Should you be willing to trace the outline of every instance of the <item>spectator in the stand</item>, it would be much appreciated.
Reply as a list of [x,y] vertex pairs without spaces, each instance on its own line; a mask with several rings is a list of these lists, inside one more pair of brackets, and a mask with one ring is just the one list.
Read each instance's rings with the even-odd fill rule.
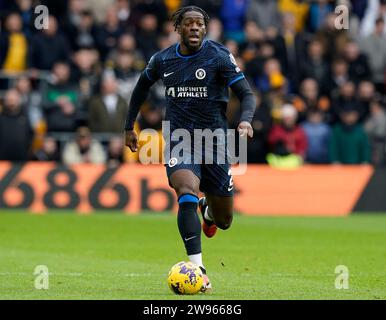
[[24,161],[28,160],[33,134],[27,114],[24,112],[20,95],[16,89],[10,89],[5,93],[3,106],[0,105],[0,160],[19,161]]
[[258,82],[257,88],[263,89],[262,92],[265,92],[266,89],[268,89],[268,94],[274,92],[275,94],[280,92],[281,97],[288,96],[289,91],[289,83],[282,71],[281,66],[278,60],[274,58],[268,58],[263,66],[263,75],[259,78],[260,82]]
[[320,94],[319,85],[315,79],[311,78],[306,78],[301,82],[300,87],[300,92],[299,96],[295,96],[292,102],[296,108],[299,114],[298,117],[300,122],[301,121],[305,120],[308,111],[315,110],[319,110],[323,112],[327,112],[330,106],[330,100],[325,96]]
[[282,119],[281,123],[273,126],[269,133],[268,142],[270,146],[272,153],[281,156],[287,156],[293,154],[300,156],[303,160],[305,156],[307,148],[307,139],[304,131],[301,127],[297,125],[297,112],[294,106],[287,104],[282,107],[281,111]]
[[105,20],[106,12],[111,6],[114,6],[115,0],[97,0],[99,1],[91,0],[81,0],[86,2],[86,6],[91,10],[98,24],[102,24]]
[[234,57],[238,57],[239,55],[239,47],[236,41],[229,39],[225,41],[224,44],[229,51]]
[[18,13],[12,13],[7,16],[5,23],[5,31],[0,33],[0,69],[2,69],[6,72],[12,73],[24,71],[27,67],[27,60],[29,49],[28,41],[25,35],[22,30],[23,27],[21,17]]
[[32,159],[32,160],[41,161],[49,161],[58,162],[62,159],[60,159],[60,154],[58,146],[58,142],[52,137],[50,136],[46,136],[43,141],[41,148],[34,152]]
[[359,46],[356,41],[348,41],[345,45],[344,51],[344,55],[349,65],[349,74],[351,79],[357,83],[363,80],[371,80],[371,73],[366,54],[361,53]]
[[338,55],[342,55],[344,50],[345,44],[348,40],[348,34],[345,29],[340,29],[336,28],[335,24],[337,19],[336,14],[333,12],[328,14],[325,18],[324,24],[321,29],[317,32],[316,37],[317,38],[324,43],[325,49],[325,56],[328,62],[331,62]]
[[30,58],[30,67],[34,69],[43,70],[47,71],[52,69],[55,63],[59,61],[68,61],[70,56],[70,48],[66,38],[58,32],[58,26],[56,18],[52,16],[49,16],[48,25],[48,29],[43,29],[38,33],[33,36],[31,43],[32,44]]
[[383,18],[377,19],[375,29],[373,33],[364,39],[361,43],[361,47],[364,53],[368,56],[369,62],[370,67],[372,72],[372,80],[375,84],[378,90],[385,93],[385,86],[386,54],[386,39],[385,22]]
[[[249,68],[254,70],[253,74],[257,74],[257,73],[261,72],[261,58],[259,52],[261,43],[265,42],[265,35],[262,29],[258,27],[254,21],[249,21],[245,24],[244,31],[244,42],[239,45],[241,55],[246,63],[253,64]],[[230,42],[238,44],[234,39],[227,39],[224,43]]]
[[70,34],[71,38],[70,39],[72,47],[75,50],[81,48],[95,48],[97,45],[97,40],[98,29],[94,23],[94,19],[90,10],[84,10],[80,13],[79,22],[75,29],[74,29],[72,34]]
[[[251,124],[254,132],[253,138],[248,140],[248,163],[266,163],[266,156],[268,152],[267,140],[269,131],[272,125],[272,121],[269,108],[266,103],[261,103],[257,107]],[[260,101],[259,97],[257,97],[257,101]]]
[[[365,14],[361,22],[360,29],[360,35],[365,37],[370,35],[371,34],[372,34],[376,27],[376,23],[378,18],[383,18],[384,21],[386,21],[386,1],[384,0],[368,0],[368,4],[366,9]],[[384,25],[384,32],[386,35],[386,25]]]
[[31,82],[29,78],[25,76],[21,76],[23,77],[18,78],[16,82],[15,88],[17,89],[19,94],[22,101],[22,104],[25,109],[25,111],[28,116],[32,128],[36,128],[44,121],[41,104],[42,101],[40,92],[33,90]]
[[171,37],[168,36],[164,34],[161,34],[157,39],[157,45],[161,51],[171,46],[176,43],[176,41],[172,41]]
[[158,51],[158,32],[157,30],[158,26],[157,17],[152,14],[145,14],[142,18],[140,22],[139,29],[137,33],[136,38],[138,46],[142,52],[146,61],[149,61],[152,55]]
[[108,56],[109,52],[115,48],[118,42],[119,37],[124,33],[124,30],[120,24],[118,17],[117,7],[113,6],[106,11],[106,15],[105,22],[100,28],[97,37],[98,48],[101,55],[102,61],[105,61],[106,57]]
[[361,81],[358,85],[358,90],[357,88],[358,96],[358,100],[361,106],[360,107],[360,117],[359,121],[362,122],[369,116],[370,110],[370,104],[373,99],[375,94],[376,94],[375,87],[373,83],[369,81]]
[[68,11],[67,16],[70,24],[76,28],[79,26],[81,18],[82,13],[86,8],[86,4],[84,0],[68,0]]
[[358,122],[359,116],[358,111],[354,108],[347,106],[346,108],[341,110],[340,113],[341,123],[337,123],[333,128],[329,146],[329,154],[331,162],[337,164],[361,164],[370,162],[370,147],[368,137],[363,128]]
[[168,43],[168,45],[163,47],[159,44],[157,45],[159,46],[161,50],[170,46],[177,43],[179,41],[179,37],[178,33],[174,31],[175,29],[174,24],[172,20],[169,20],[162,25],[162,30],[159,39],[162,38],[167,39],[167,41],[164,41],[164,44]]
[[107,65],[111,67],[113,66],[117,58],[118,53],[123,52],[132,54],[134,58],[134,67],[139,70],[143,69],[146,63],[143,55],[141,51],[137,47],[136,41],[134,36],[130,33],[123,33],[120,37],[116,48],[112,50],[107,58]]
[[117,9],[117,15],[120,23],[124,28],[132,24],[132,11],[130,7],[130,1],[128,0],[116,0],[115,2]]
[[120,136],[116,136],[112,138],[111,138],[108,145],[107,152],[107,165],[110,167],[116,167],[123,163],[124,161],[123,150],[124,146],[122,137]]
[[270,27],[275,27],[277,30],[280,26],[280,14],[278,10],[277,4],[277,0],[250,0],[247,9],[247,19],[256,22],[257,25],[264,30],[266,30]]
[[263,69],[263,74],[255,79],[255,87],[263,92],[269,92],[267,91],[281,87],[287,82],[283,74],[282,73],[281,66],[278,60],[273,58],[269,58],[264,64]]
[[370,116],[366,121],[364,125],[365,130],[369,137],[371,145],[371,159],[373,164],[378,165],[386,165],[386,112],[381,100],[378,98],[371,100],[370,107]]
[[309,3],[305,1],[297,0],[279,0],[278,3],[278,7],[280,12],[283,13],[290,13],[294,15],[295,19],[295,23],[296,31],[299,32],[303,31],[305,26],[309,10]]
[[53,132],[55,131],[60,132],[71,132],[76,128],[78,117],[80,116],[79,95],[79,90],[77,86],[70,82],[70,66],[65,62],[58,62],[54,64],[51,77],[51,82],[44,93],[43,102],[44,113],[47,121],[48,131]]
[[207,33],[206,38],[217,42],[222,42],[223,40],[223,28],[222,24],[220,20],[216,18],[211,18],[208,25],[207,29]]
[[340,0],[334,3],[337,5],[346,5],[349,11],[348,13],[350,18],[346,21],[341,21],[348,24],[347,34],[348,32],[350,36],[350,37],[355,38],[358,36],[360,29],[360,25],[362,20],[365,15],[366,10],[369,6],[369,2],[373,0],[357,0],[353,1],[345,0]]
[[315,32],[319,30],[322,26],[324,22],[327,15],[333,11],[333,7],[329,2],[328,4],[328,0],[318,0],[318,1],[311,3],[309,11],[308,24],[311,32]]
[[28,77],[23,75],[18,78],[15,83],[15,87],[17,90],[21,98],[24,111],[27,115],[34,134],[32,145],[32,153],[39,149],[42,145],[47,129],[46,121],[44,117],[42,105],[42,95],[39,89],[34,87],[32,83],[32,79]]
[[301,63],[301,70],[302,78],[314,78],[318,82],[322,92],[326,91],[328,79],[329,71],[329,66],[324,57],[324,48],[322,42],[315,40],[311,41],[308,47],[308,56],[306,60]]
[[140,75],[140,71],[137,70],[134,65],[135,63],[135,58],[132,53],[123,51],[117,52],[114,69],[110,70],[106,70],[105,74],[110,74],[114,76],[117,80],[118,84],[118,94],[123,98],[129,103],[130,99],[136,83]]
[[77,164],[81,163],[85,163],[102,164],[106,162],[106,154],[104,149],[101,143],[96,140],[92,138],[92,135],[90,131],[87,127],[80,127],[77,129],[75,141],[70,141],[65,144],[62,156],[62,161],[67,165]]
[[72,45],[73,49],[76,41],[77,32],[80,24],[82,13],[86,8],[85,5],[85,1],[81,0],[68,0],[68,4],[67,9],[65,13],[64,19],[58,20],[64,33],[67,38]]
[[348,63],[342,58],[336,58],[332,63],[331,70],[331,74],[328,83],[328,87],[327,91],[330,96],[332,97],[336,97],[339,91],[339,89],[343,84],[347,83],[350,79],[348,71],[349,69]]
[[341,117],[341,111],[349,108],[354,109],[357,113],[360,118],[364,113],[362,106],[358,99],[356,95],[356,87],[354,82],[350,81],[343,84],[340,88],[338,97],[332,100],[330,114],[331,112],[331,116],[330,120],[333,122],[339,121]]
[[296,32],[295,20],[295,16],[289,12],[285,12],[282,16],[282,27],[280,32],[279,37],[282,37],[284,47],[282,51],[282,57],[280,58],[283,68],[285,74],[293,85],[295,93],[299,85],[300,80],[300,66],[302,62],[306,60],[306,53],[307,55],[306,45],[309,36],[303,32]]
[[132,20],[135,25],[136,29],[140,28],[141,21],[143,17],[147,15],[151,15],[157,18],[157,31],[160,32],[164,23],[168,20],[168,14],[167,7],[165,4],[166,1],[154,0],[148,0],[146,1],[132,1],[132,12],[133,17]]
[[92,132],[121,133],[124,127],[128,105],[124,99],[118,94],[118,84],[116,78],[111,75],[107,75],[102,79],[101,88],[101,94],[93,97],[88,104],[88,124]]
[[360,22],[363,18],[365,14],[366,10],[369,5],[369,1],[367,0],[359,0],[355,1],[350,1],[351,7],[351,11],[353,16],[357,17]]
[[83,48],[75,52],[74,53],[72,58],[73,62],[71,72],[71,81],[77,84],[79,88],[80,92],[80,97],[83,103],[84,102],[96,93],[98,89],[98,85],[101,72],[101,68],[99,62],[99,56],[98,52],[94,49]]
[[227,39],[232,39],[241,44],[244,40],[244,33],[243,31],[246,20],[246,16],[248,1],[246,0],[224,0],[221,7],[220,12],[220,17],[222,21],[224,29],[224,37]]
[[286,83],[284,78],[281,79],[276,79],[273,87],[266,93],[261,94],[262,103],[267,105],[267,107],[270,111],[271,116],[274,123],[281,122],[282,114],[281,110],[283,105],[288,103],[292,99],[288,94]]
[[[260,48],[262,55],[268,44],[269,45],[272,46],[272,52],[271,56],[277,58],[281,65],[283,73],[287,78],[289,74],[286,56],[286,43],[284,37],[279,33],[279,29],[273,27],[269,27],[265,32],[265,36],[266,40]],[[292,89],[293,85],[290,81],[291,91],[296,91]]]
[[306,155],[306,162],[317,164],[328,163],[329,161],[328,146],[330,135],[330,126],[322,120],[324,116],[323,112],[317,109],[313,109],[308,112],[307,122],[306,120],[302,125],[303,129],[307,138],[308,145]]
[[33,31],[34,14],[33,1],[31,0],[16,0],[15,3],[15,7],[17,11],[20,15],[22,20],[23,28],[23,32],[28,38],[31,34],[31,31]]

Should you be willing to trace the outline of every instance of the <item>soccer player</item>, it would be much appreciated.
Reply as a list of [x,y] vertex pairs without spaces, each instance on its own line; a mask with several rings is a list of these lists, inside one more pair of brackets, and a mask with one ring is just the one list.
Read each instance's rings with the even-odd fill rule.
[[[188,130],[193,135],[193,129],[228,129],[225,114],[228,98],[228,87],[230,87],[240,101],[241,112],[240,121],[237,129],[239,135],[253,137],[253,131],[251,124],[256,105],[255,97],[246,79],[238,67],[234,58],[224,45],[205,39],[209,17],[205,11],[195,6],[186,6],[176,11],[173,16],[175,29],[180,36],[180,42],[153,55],[141,75],[132,94],[125,126],[125,144],[135,153],[138,149],[138,137],[133,129],[135,120],[151,86],[158,80],[162,80],[166,88],[166,120],[170,122],[170,131],[181,128]],[[171,157],[166,165],[166,170],[170,185],[176,192],[179,206],[177,224],[190,261],[200,266],[204,276],[204,286],[202,291],[210,291],[212,287],[202,261],[201,246],[201,223],[196,211],[199,207],[203,219],[202,230],[207,237],[213,237],[218,228],[225,230],[231,226],[233,215],[233,183],[229,161],[208,164],[189,161],[177,161],[176,157]],[[170,150],[177,144],[173,141],[165,140]],[[199,190],[206,196],[199,199]],[[214,145],[215,150],[221,142]]]

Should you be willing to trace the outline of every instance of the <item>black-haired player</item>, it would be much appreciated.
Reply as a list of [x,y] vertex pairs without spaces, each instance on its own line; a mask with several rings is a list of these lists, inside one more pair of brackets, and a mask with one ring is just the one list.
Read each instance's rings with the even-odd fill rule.
[[[126,137],[126,145],[134,152],[138,150],[138,137],[133,129],[135,120],[151,86],[158,80],[162,80],[166,88],[166,120],[170,121],[170,131],[181,128],[188,130],[193,135],[193,129],[227,129],[227,121],[225,115],[228,99],[228,86],[234,92],[240,101],[241,115],[238,131],[240,135],[252,137],[253,131],[250,124],[256,107],[255,97],[243,74],[237,66],[234,58],[224,46],[213,41],[204,40],[209,19],[205,11],[195,6],[180,8],[173,16],[175,28],[180,36],[180,42],[153,55],[138,81],[133,92],[125,125]],[[199,206],[203,219],[202,228],[206,236],[213,237],[218,228],[225,230],[231,226],[233,215],[233,182],[228,161],[224,163],[202,164],[184,160],[179,162],[165,154],[169,160],[166,166],[169,182],[177,194],[179,206],[177,221],[180,234],[184,242],[190,261],[199,265],[205,275],[203,292],[212,288],[202,262],[201,247],[201,226],[197,211]],[[176,143],[167,139],[166,144],[172,149]],[[205,194],[204,198],[198,199],[199,190]]]

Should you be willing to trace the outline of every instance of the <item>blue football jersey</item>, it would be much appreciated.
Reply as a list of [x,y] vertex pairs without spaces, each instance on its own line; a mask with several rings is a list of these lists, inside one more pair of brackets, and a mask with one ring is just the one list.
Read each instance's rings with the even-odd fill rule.
[[238,67],[234,58],[227,48],[220,44],[210,40],[204,40],[201,49],[190,56],[182,55],[179,51],[179,44],[174,45],[159,52],[152,56],[145,70],[147,77],[152,81],[162,80],[165,86],[166,106],[166,120],[170,121],[171,130],[182,128],[190,130],[197,129],[206,129],[227,128],[227,122],[225,114],[228,100],[228,86],[245,77]]

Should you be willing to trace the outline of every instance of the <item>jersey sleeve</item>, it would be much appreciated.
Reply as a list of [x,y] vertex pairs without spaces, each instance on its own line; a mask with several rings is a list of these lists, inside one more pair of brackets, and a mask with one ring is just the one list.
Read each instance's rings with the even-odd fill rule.
[[159,69],[159,61],[158,63],[159,58],[157,53],[150,58],[150,59],[144,71],[147,77],[150,81],[155,82],[159,79],[160,79],[158,71]]
[[244,74],[242,73],[240,69],[237,65],[237,63],[234,57],[229,51],[229,50],[224,47],[223,46],[220,50],[218,64],[220,76],[224,81],[225,86],[229,86],[241,79],[245,78]]

